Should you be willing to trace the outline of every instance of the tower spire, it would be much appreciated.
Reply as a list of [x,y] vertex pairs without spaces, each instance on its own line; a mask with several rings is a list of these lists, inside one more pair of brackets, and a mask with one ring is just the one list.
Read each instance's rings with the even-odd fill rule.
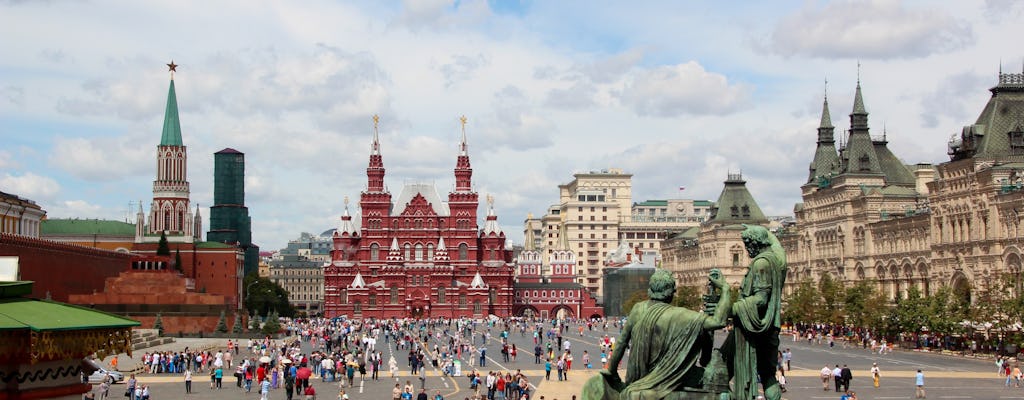
[[456,180],[456,185],[455,190],[458,192],[468,192],[472,190],[471,180],[472,174],[472,170],[468,153],[468,148],[465,127],[467,119],[464,115],[459,118],[461,123],[462,135],[459,152],[456,165],[454,172]]
[[468,149],[466,133],[465,127],[467,122],[467,119],[464,115],[460,117],[462,136],[460,146],[460,156],[464,156],[468,155]]
[[160,145],[163,146],[183,146],[182,141],[174,81],[174,73],[178,65],[172,61],[167,65],[171,76],[165,111],[165,116]]
[[378,129],[379,121],[379,116],[375,114],[372,118],[373,119],[374,127],[373,139],[372,144],[371,155],[380,155],[380,149]]
[[[824,97],[820,122],[819,129],[826,128],[830,129],[835,127],[832,124],[831,119],[827,96],[827,89]],[[826,82],[827,85],[827,79]]]
[[385,172],[380,147],[378,131],[379,119],[379,115],[374,115],[373,118],[374,129],[373,138],[367,171],[368,184],[367,189],[370,192],[384,192],[384,178]]

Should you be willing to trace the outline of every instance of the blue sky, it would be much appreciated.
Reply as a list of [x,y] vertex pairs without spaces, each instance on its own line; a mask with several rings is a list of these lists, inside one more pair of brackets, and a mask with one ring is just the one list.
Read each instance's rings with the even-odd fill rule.
[[396,196],[404,182],[434,182],[443,196],[452,186],[460,115],[465,115],[476,188],[482,195],[493,194],[500,225],[518,243],[526,213],[541,214],[558,198],[557,184],[570,181],[574,172],[617,167],[633,174],[634,201],[678,197],[715,200],[728,171],[742,171],[754,196],[768,215],[791,215],[812,158],[826,76],[836,134],[847,128],[858,64],[873,134],[886,131],[893,152],[907,163],[945,161],[946,140],[981,111],[1002,59],[1005,70],[1020,70],[1023,4],[1015,1],[590,2],[433,0],[400,2],[121,2],[1,1],[0,12],[0,190],[39,201],[51,217],[126,218],[129,201],[149,201],[168,82],[165,64],[172,59],[181,66],[175,78],[184,140],[189,149],[192,201],[206,208],[212,201],[212,153],[229,146],[247,154],[247,201],[254,223],[254,239],[266,249],[278,249],[301,232],[319,232],[337,225],[345,195],[355,199],[363,188],[373,114],[379,114],[387,184]]

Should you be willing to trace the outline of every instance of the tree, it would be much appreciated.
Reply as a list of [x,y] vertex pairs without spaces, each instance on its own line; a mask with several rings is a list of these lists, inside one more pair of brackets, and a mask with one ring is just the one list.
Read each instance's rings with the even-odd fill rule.
[[621,315],[629,315],[629,313],[632,309],[634,305],[640,302],[645,301],[649,299],[648,294],[646,289],[640,289],[631,294],[622,305]]
[[789,322],[796,323],[809,323],[820,322],[818,314],[819,312],[821,299],[819,293],[810,279],[805,279],[798,283],[792,294],[785,299],[787,301],[784,313]]
[[183,268],[182,267],[182,262],[180,253],[180,249],[175,248],[175,256],[174,269],[178,271],[178,272],[182,272]]
[[225,333],[228,331],[226,324],[225,312],[223,309],[220,314],[220,317],[216,327],[216,332]]
[[692,286],[679,286],[677,288],[675,296],[672,302],[672,306],[683,307],[693,310],[700,310],[703,301],[702,298],[701,288]]
[[276,333],[281,330],[281,326],[278,315],[276,311],[270,311],[267,316],[266,321],[262,329],[262,333],[266,335],[272,335]]
[[846,322],[851,325],[857,327],[864,327],[869,326],[869,313],[878,306],[872,302],[875,297],[876,290],[873,282],[863,281],[859,281],[852,287],[845,290],[844,302],[845,306]]
[[249,289],[244,295],[243,301],[245,308],[251,312],[260,315],[266,315],[272,310],[277,311],[279,315],[292,318],[296,315],[296,311],[294,307],[290,302],[288,292],[278,284],[266,278],[259,277],[257,273],[251,273],[245,276],[242,287]]
[[260,329],[260,327],[261,323],[259,315],[253,314],[249,319],[249,331],[256,331]]
[[836,280],[830,273],[826,273],[821,276],[818,283],[818,287],[821,298],[820,321],[840,325],[845,323],[844,319],[843,302],[845,295],[845,291],[841,282]]
[[161,256],[170,256],[170,251],[167,239],[165,233],[161,231],[161,234],[156,253],[156,255]]
[[158,312],[154,321],[153,329],[155,329],[158,331],[158,335],[162,336],[164,332],[164,328],[163,326],[161,313]]
[[237,312],[235,312],[235,317],[232,330],[232,333],[237,334],[241,334],[243,329],[242,324],[241,313]]
[[895,307],[892,312],[888,328],[889,334],[895,334],[901,332],[917,332],[928,323],[927,308],[927,300],[921,297],[920,291],[912,285],[907,291],[905,298],[897,298]]

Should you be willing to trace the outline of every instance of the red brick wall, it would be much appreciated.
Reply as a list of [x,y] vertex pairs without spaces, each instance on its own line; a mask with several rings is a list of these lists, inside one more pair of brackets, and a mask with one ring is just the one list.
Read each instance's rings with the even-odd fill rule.
[[0,234],[0,256],[19,256],[21,280],[34,281],[32,297],[43,298],[48,293],[53,300],[67,302],[69,294],[89,294],[102,291],[104,287],[104,280],[109,277],[113,277],[130,268],[130,254],[120,253],[63,243],[6,234]]
[[[236,248],[197,249],[191,244],[180,244],[170,243],[171,260],[174,260],[176,252],[180,251],[183,273],[186,277],[195,278],[195,291],[226,296],[232,304],[237,304],[239,289],[241,278],[237,275],[245,263],[241,252]],[[140,254],[149,255],[155,254],[157,244],[152,243],[136,244],[133,251]]]

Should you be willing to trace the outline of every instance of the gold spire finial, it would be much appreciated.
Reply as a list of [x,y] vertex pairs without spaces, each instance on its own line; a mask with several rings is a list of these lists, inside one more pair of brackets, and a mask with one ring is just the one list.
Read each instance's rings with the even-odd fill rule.
[[493,195],[489,194],[486,196],[486,200],[490,208],[493,208],[494,200],[494,199]]
[[379,122],[379,115],[375,114],[374,114],[372,118],[374,123],[374,127],[375,131],[377,131]]
[[461,123],[462,127],[463,135],[465,132],[465,126],[467,122],[467,119],[463,114],[459,119]]
[[349,204],[349,197],[346,195],[343,200],[345,206],[347,207]]

